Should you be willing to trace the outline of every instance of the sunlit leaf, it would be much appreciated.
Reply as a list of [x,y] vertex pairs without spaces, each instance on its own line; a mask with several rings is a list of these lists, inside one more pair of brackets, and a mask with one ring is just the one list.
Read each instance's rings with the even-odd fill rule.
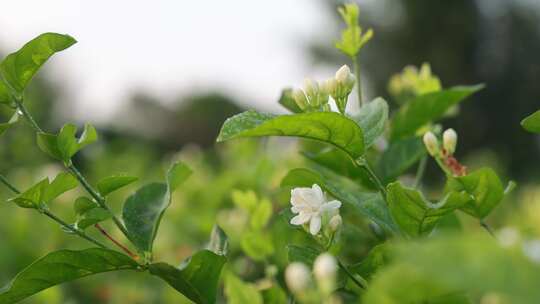
[[272,203],[266,199],[261,199],[253,211],[251,215],[250,225],[253,230],[259,230],[266,226],[273,212],[272,207]]
[[57,136],[53,134],[39,132],[41,133],[37,133],[37,143],[39,148],[45,153],[54,158],[59,160],[63,160],[63,155],[58,148],[57,141]]
[[332,112],[316,112],[277,116],[279,115],[265,114],[250,110],[229,118],[224,124],[217,139],[218,142],[244,137],[281,136],[290,136],[306,138],[322,141],[333,145],[347,152],[351,157],[356,158],[362,156],[364,152],[364,137],[361,128],[353,121],[340,114]]
[[242,234],[241,246],[245,253],[251,258],[258,261],[262,261],[274,253],[274,247],[269,234],[261,231],[249,231]]
[[435,204],[425,199],[422,193],[414,189],[403,187],[398,181],[387,186],[389,208],[393,218],[405,234],[411,237],[415,237],[429,234],[433,229],[439,220],[445,215],[463,206],[470,201],[470,195],[464,192],[450,192],[439,202]]
[[161,278],[165,281],[172,287],[194,302],[200,304],[208,304],[215,303],[218,284],[220,275],[222,268],[226,261],[225,257],[207,250],[203,250],[198,252],[186,261],[178,268],[165,263],[156,263],[148,265],[150,273]]
[[472,197],[466,205],[461,208],[464,212],[481,219],[487,216],[502,200],[504,196],[504,189],[502,183],[496,173],[490,168],[483,168],[462,177],[449,178],[446,187],[446,191],[465,191],[471,195]]
[[539,110],[522,120],[521,124],[524,129],[530,132],[536,133],[540,133],[540,110]]
[[172,194],[181,184],[191,176],[192,170],[185,164],[181,162],[176,162],[178,163],[173,164],[169,170],[167,174],[167,179],[169,190]]
[[45,202],[49,202],[66,192],[77,187],[78,183],[77,179],[70,173],[59,173],[55,178],[45,189],[44,192],[43,199]]
[[42,200],[44,191],[50,182],[45,178],[28,189],[20,194],[13,198],[9,199],[9,202],[12,202],[23,208],[31,208],[38,209],[43,202]]
[[75,39],[69,36],[55,33],[45,33],[40,35],[24,45],[21,49],[7,56],[0,64],[0,72],[8,84],[19,94],[21,94],[34,75],[45,62],[54,54],[67,48],[76,43]]
[[417,96],[401,107],[392,119],[391,128],[391,136],[394,140],[414,135],[417,130],[423,126],[438,119],[442,118],[449,108],[457,104],[484,87],[483,85],[476,85],[474,86],[461,86]]
[[59,284],[99,273],[130,269],[135,270],[138,266],[136,262],[130,258],[118,252],[106,249],[96,248],[92,248],[78,251],[70,250],[62,250],[50,253],[44,257],[36,261],[18,274],[10,284],[0,291],[0,303],[5,304],[15,303],[41,291]]
[[246,303],[255,304],[263,304],[263,298],[257,289],[256,286],[250,283],[244,282],[237,277],[233,273],[228,272],[225,277],[225,294],[230,304],[242,304]]

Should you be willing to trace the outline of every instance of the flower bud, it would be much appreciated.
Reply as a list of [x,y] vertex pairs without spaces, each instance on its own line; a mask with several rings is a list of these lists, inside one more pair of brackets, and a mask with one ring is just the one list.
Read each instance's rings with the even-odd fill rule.
[[309,97],[317,95],[317,94],[319,90],[317,82],[316,82],[309,78],[306,78],[304,81],[304,89],[306,93],[307,96]]
[[431,132],[426,132],[423,137],[423,141],[426,148],[428,152],[431,156],[436,156],[439,152],[439,144],[438,140],[435,135]]
[[449,154],[453,154],[455,151],[457,143],[457,133],[451,128],[446,130],[445,130],[443,134],[443,147],[446,151]]
[[351,74],[350,68],[347,65],[343,65],[335,74],[335,78],[338,82],[342,83],[346,83],[348,79]]
[[288,287],[293,293],[298,293],[304,291],[308,287],[310,280],[310,272],[306,265],[302,263],[298,262],[293,263],[289,264],[285,271],[285,280]]
[[328,225],[332,232],[336,232],[340,227],[342,224],[342,217],[338,214],[336,215],[334,215],[330,220]]
[[327,253],[323,253],[316,258],[314,262],[314,274],[318,284],[319,288],[327,295],[331,293],[334,287],[337,273],[337,263],[335,258],[331,254]]
[[297,89],[292,92],[292,96],[296,103],[300,109],[305,110],[308,106],[308,102],[305,94],[301,89]]

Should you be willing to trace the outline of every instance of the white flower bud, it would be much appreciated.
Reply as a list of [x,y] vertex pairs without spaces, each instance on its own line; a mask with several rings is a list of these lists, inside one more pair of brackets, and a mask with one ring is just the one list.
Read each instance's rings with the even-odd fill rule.
[[331,78],[327,80],[321,85],[321,91],[328,95],[334,95],[335,90],[336,91],[338,84],[336,80],[337,79]]
[[449,154],[453,154],[455,151],[457,143],[457,133],[452,128],[445,130],[443,134],[443,147],[447,152]]
[[304,92],[303,91],[299,89],[295,89],[292,93],[292,96],[296,103],[300,109],[304,110],[307,108],[308,104],[307,99]]
[[303,292],[308,286],[310,281],[310,272],[308,268],[305,264],[298,262],[293,263],[289,264],[285,271],[285,280],[288,287],[293,293]]
[[319,287],[322,292],[327,295],[331,293],[335,286],[336,277],[337,273],[337,263],[335,258],[331,254],[327,253],[323,253],[316,258],[314,262],[314,267],[313,271]]
[[344,65],[335,73],[335,77],[338,82],[342,83],[346,83],[349,78],[349,74],[350,76],[351,74],[350,68],[346,65]]
[[331,230],[332,231],[334,232],[338,230],[342,224],[342,217],[338,214],[336,215],[335,215],[330,219],[329,224],[328,224]]
[[439,152],[439,144],[438,140],[435,135],[431,132],[426,132],[423,137],[423,141],[426,148],[428,152],[431,156],[436,156]]
[[318,92],[319,90],[317,82],[316,82],[309,78],[306,78],[304,81],[304,89],[306,93],[307,96],[310,97],[315,96]]

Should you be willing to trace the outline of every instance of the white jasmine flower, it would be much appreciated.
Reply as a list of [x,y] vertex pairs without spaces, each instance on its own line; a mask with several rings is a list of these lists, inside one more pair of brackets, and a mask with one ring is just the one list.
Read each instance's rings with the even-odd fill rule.
[[350,69],[347,65],[343,65],[335,74],[335,77],[338,82],[345,83],[348,79],[351,74],[351,70]]
[[321,228],[323,214],[327,212],[336,212],[341,206],[341,201],[334,200],[327,202],[321,189],[316,183],[310,188],[294,188],[291,192],[291,202],[292,206],[291,211],[297,215],[291,219],[291,224],[296,225],[302,225],[309,222],[309,230],[312,235],[317,235]]
[[338,230],[342,224],[342,217],[338,214],[336,215],[335,215],[330,219],[329,224],[328,224],[331,230],[332,231],[334,232]]
[[307,266],[299,262],[295,262],[288,265],[285,271],[285,280],[289,289],[294,293],[298,293],[304,291],[308,287],[310,280],[310,272]]

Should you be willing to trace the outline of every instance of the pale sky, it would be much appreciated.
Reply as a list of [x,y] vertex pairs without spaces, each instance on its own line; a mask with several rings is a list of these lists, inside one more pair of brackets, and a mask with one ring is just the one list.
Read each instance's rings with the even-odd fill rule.
[[186,94],[193,91],[203,92],[209,89],[221,89],[246,105],[258,106],[270,111],[277,111],[276,101],[282,88],[291,85],[300,85],[305,76],[320,76],[310,65],[304,49],[306,41],[327,36],[319,34],[334,26],[331,15],[318,0],[282,0],[264,1],[242,0],[221,1],[217,0],[204,1],[156,0],[151,1],[123,0],[108,1],[100,0],[50,0],[46,1],[5,1],[0,12],[0,44],[3,52],[11,52],[40,33],[50,31],[70,34],[80,42],[54,57],[46,66],[50,76],[66,90],[69,101],[78,103],[76,117],[98,121],[110,117],[134,90],[142,89],[168,101],[178,94]]

